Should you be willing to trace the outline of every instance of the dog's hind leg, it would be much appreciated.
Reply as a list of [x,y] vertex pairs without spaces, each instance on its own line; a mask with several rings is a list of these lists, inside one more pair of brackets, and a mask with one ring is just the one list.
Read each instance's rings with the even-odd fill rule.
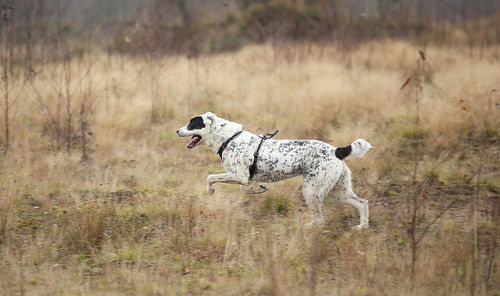
[[322,203],[324,199],[324,196],[327,192],[321,188],[321,182],[316,178],[308,176],[304,176],[302,187],[302,193],[305,201],[313,216],[313,220],[305,225],[310,226],[322,224],[324,220],[322,213]]
[[359,230],[361,229],[368,228],[369,226],[369,205],[368,200],[358,197],[355,193],[351,191],[349,196],[347,196],[338,200],[339,202],[350,205],[354,207],[359,210],[360,216],[360,224],[353,227],[353,229]]
[[369,207],[368,200],[359,197],[352,191],[351,173],[348,167],[344,165],[344,170],[341,176],[332,190],[331,193],[336,201],[353,206],[359,211],[360,215],[360,224],[352,228],[360,230],[358,229],[368,228],[369,224]]
[[268,187],[263,185],[256,182],[252,182],[241,186],[240,189],[243,193],[248,194],[259,194],[267,191],[268,189]]

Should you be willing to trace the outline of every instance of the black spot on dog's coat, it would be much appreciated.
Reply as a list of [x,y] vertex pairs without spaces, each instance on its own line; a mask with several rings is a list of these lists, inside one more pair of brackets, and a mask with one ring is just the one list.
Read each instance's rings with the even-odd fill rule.
[[205,125],[202,117],[200,116],[198,116],[191,119],[189,125],[187,126],[187,130],[192,130],[201,129],[205,127]]
[[337,148],[335,151],[335,156],[341,160],[350,155],[352,150],[352,149],[351,145],[347,145],[349,146],[341,147]]

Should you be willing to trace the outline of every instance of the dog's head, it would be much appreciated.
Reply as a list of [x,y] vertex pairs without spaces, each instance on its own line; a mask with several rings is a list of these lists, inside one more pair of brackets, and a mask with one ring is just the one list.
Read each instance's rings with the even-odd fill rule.
[[211,126],[215,120],[216,115],[208,111],[207,113],[194,117],[190,120],[189,124],[183,127],[179,128],[176,132],[179,137],[187,137],[191,136],[191,140],[187,143],[187,148],[191,149],[200,144],[203,144],[208,137],[211,131]]
[[191,149],[200,144],[207,144],[212,150],[216,152],[224,141],[242,129],[242,125],[240,124],[228,121],[222,118],[217,117],[214,113],[209,112],[193,117],[190,121],[188,125],[180,128],[176,131],[179,137],[187,137],[191,136],[191,140],[187,143],[187,148]]

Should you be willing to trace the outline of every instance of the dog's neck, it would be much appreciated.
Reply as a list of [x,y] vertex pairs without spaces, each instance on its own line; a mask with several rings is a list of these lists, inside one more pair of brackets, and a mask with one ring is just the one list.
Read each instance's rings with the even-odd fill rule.
[[217,123],[212,125],[212,131],[206,143],[214,153],[217,153],[222,144],[231,137],[238,132],[244,130],[241,124],[236,123],[225,120],[223,122],[219,122],[223,119],[217,119]]

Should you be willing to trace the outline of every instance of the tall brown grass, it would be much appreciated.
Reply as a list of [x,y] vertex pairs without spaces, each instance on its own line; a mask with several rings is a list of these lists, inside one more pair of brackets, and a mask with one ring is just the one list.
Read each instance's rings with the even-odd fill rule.
[[[499,164],[498,139],[500,126],[498,110],[500,79],[498,47],[482,48],[481,55],[467,47],[427,47],[419,109],[419,129],[415,129],[415,103],[401,86],[414,69],[420,49],[406,42],[386,40],[364,44],[347,52],[333,45],[287,44],[278,54],[271,45],[248,46],[237,52],[189,59],[178,55],[162,58],[153,84],[145,60],[92,52],[91,91],[80,80],[88,66],[85,60],[73,59],[71,85],[75,122],[82,102],[91,95],[96,108],[88,118],[88,160],[82,162],[81,145],[76,132],[68,153],[56,145],[48,110],[64,120],[53,84],[58,81],[60,64],[45,64],[43,72],[37,74],[11,118],[10,151],[0,159],[0,293],[6,295],[86,295],[432,295],[498,295]],[[261,195],[245,196],[233,185],[220,185],[214,196],[207,196],[205,178],[208,173],[223,171],[217,156],[201,146],[190,152],[174,132],[192,116],[207,111],[243,124],[244,128],[257,134],[280,128],[279,138],[316,138],[340,147],[362,137],[377,147],[363,159],[349,161],[356,193],[371,202],[371,228],[359,232],[349,230],[359,217],[355,210],[329,201],[325,202],[325,225],[315,230],[303,227],[309,216],[300,196],[300,180],[295,179],[272,185],[271,190]],[[410,242],[404,225],[398,218],[405,212],[414,140],[425,137],[425,151],[415,178],[427,188],[418,220],[424,225],[452,201],[456,202],[430,229],[420,243],[412,286]],[[472,201],[475,196],[475,223],[473,227]],[[482,156],[480,175],[475,172]],[[155,120],[150,121],[153,107]]]

